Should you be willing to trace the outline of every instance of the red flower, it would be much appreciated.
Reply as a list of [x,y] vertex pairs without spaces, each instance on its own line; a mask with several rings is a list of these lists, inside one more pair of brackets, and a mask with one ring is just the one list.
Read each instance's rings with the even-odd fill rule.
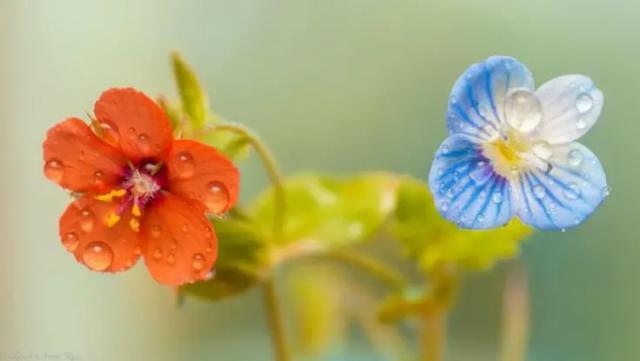
[[43,146],[45,175],[54,182],[71,191],[82,193],[81,197],[70,204],[60,219],[59,230],[63,245],[82,263],[94,271],[113,272],[123,271],[133,266],[142,255],[151,274],[158,282],[174,286],[207,278],[217,258],[217,238],[204,212],[224,213],[234,205],[238,196],[239,173],[230,160],[211,147],[191,140],[173,139],[170,121],[158,105],[142,93],[130,88],[106,90],[96,103],[94,110],[98,127],[95,135],[87,124],[78,118],[70,118],[50,128]]

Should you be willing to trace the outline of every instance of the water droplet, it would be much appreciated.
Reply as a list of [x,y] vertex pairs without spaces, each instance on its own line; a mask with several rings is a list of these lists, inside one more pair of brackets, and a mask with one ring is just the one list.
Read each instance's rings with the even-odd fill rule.
[[193,261],[192,266],[193,264],[194,269],[199,270],[203,269],[205,265],[205,257],[201,254],[200,253],[196,253],[193,257]]
[[140,246],[136,246],[133,251],[134,255],[138,256],[141,255],[142,251]]
[[195,171],[195,163],[193,157],[189,152],[184,151],[178,153],[176,157],[178,163],[176,164],[179,175],[184,178],[189,177],[193,175]]
[[583,130],[587,127],[587,123],[582,119],[579,119],[576,123],[576,129],[579,130]]
[[579,224],[581,220],[580,219],[579,217],[575,217],[574,220],[574,224],[577,225]]
[[82,259],[85,264],[91,269],[97,271],[103,271],[109,268],[113,261],[113,252],[111,248],[104,242],[96,241],[88,244],[85,248],[82,255]]
[[101,182],[103,180],[104,174],[101,170],[96,170],[94,173],[95,182]]
[[169,265],[171,265],[175,264],[175,255],[172,253],[171,253],[167,256],[166,261]]
[[570,165],[574,167],[578,167],[582,162],[584,158],[582,151],[578,149],[572,149],[568,154],[567,159]]
[[132,267],[134,262],[134,260],[130,258],[126,260],[125,265],[127,267]]
[[222,183],[217,181],[213,181],[207,185],[207,189],[209,194],[206,198],[205,202],[208,207],[212,212],[216,213],[220,213],[226,210],[229,204],[230,196],[227,187]]
[[443,212],[447,211],[449,207],[449,203],[445,201],[444,201],[440,203],[440,208],[442,212],[443,210]]
[[518,89],[509,93],[507,97],[505,115],[508,123],[514,128],[524,133],[528,133],[537,127],[540,123],[542,119],[542,107],[539,100],[535,94],[527,90],[522,89]]
[[547,143],[543,142],[540,142],[533,145],[532,149],[535,155],[544,160],[549,160],[553,154],[551,149]]
[[136,131],[137,130],[133,127],[131,127],[127,130],[131,133],[135,133]]
[[495,193],[492,198],[493,202],[498,204],[503,202],[504,198],[502,194],[500,193]]
[[60,182],[64,175],[64,167],[62,162],[56,159],[49,159],[45,164],[44,170],[47,178],[54,182]]
[[445,145],[442,145],[441,149],[442,153],[446,153],[449,152],[450,149],[448,145],[447,144],[443,144]]
[[538,199],[540,199],[544,198],[546,194],[546,191],[543,186],[537,185],[533,187],[533,192],[534,196]]
[[139,141],[144,143],[149,141],[149,137],[148,135],[144,133],[140,133],[138,136],[138,139]]
[[602,196],[605,197],[609,196],[610,195],[610,191],[609,187],[605,186],[604,188],[603,186],[602,192]]
[[171,250],[175,250],[177,247],[177,242],[175,238],[173,238],[171,244],[170,242],[169,249]]
[[163,253],[161,249],[160,248],[156,248],[154,251],[153,255],[154,259],[159,260],[161,258],[162,258]]
[[91,232],[93,229],[95,221],[95,219],[94,215],[92,211],[87,209],[85,209],[80,212],[80,217],[79,224],[81,229],[86,232]]
[[577,98],[576,102],[576,106],[577,110],[581,113],[585,113],[591,110],[593,106],[594,102],[592,97],[587,93],[581,93]]
[[212,244],[210,243],[209,242],[205,250],[207,254],[210,254],[212,251]]
[[476,217],[476,221],[479,223],[483,223],[485,219],[483,215],[481,214],[480,214]]
[[452,103],[450,104],[455,104],[457,103],[457,99],[455,97],[451,97],[450,102]]
[[449,188],[446,192],[446,196],[451,199],[454,198],[455,194],[452,186],[451,188]]
[[63,245],[68,251],[72,252],[75,251],[79,243],[79,238],[76,233],[72,232],[66,234],[63,238],[62,243],[63,241]]
[[151,231],[151,236],[156,239],[160,238],[162,234],[162,229],[160,225],[153,225]]
[[555,203],[551,202],[548,207],[550,211],[552,214],[556,212],[557,208],[557,205]]
[[444,174],[444,170],[441,166],[437,171],[439,176],[442,176]]
[[567,190],[566,188],[564,194],[567,199],[572,200],[579,198],[580,194],[580,189],[578,185],[574,183],[570,183],[572,184],[569,184]]

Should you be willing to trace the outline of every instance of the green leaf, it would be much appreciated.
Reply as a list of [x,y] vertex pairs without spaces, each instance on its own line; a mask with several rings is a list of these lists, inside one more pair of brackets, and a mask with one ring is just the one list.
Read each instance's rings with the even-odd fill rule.
[[179,126],[181,121],[181,117],[179,109],[172,104],[164,96],[158,97],[158,102],[160,106],[168,116],[171,122],[174,129]]
[[198,130],[205,126],[209,115],[207,95],[202,88],[198,79],[195,73],[187,63],[183,59],[179,53],[173,52],[171,56],[174,74],[182,104],[182,110],[186,113],[190,120],[192,130]]
[[215,277],[211,280],[183,286],[183,290],[186,294],[209,300],[216,300],[241,293],[258,283],[268,271],[269,259],[269,249],[262,236],[255,231],[255,227],[249,219],[232,214],[227,219],[216,219],[212,221],[218,238],[218,258],[215,268]]
[[316,264],[302,264],[289,269],[285,281],[288,295],[287,299],[289,308],[292,314],[296,351],[304,355],[319,355],[326,351],[332,344],[341,340],[345,337],[347,328],[347,317],[342,306],[342,301],[344,286],[344,277],[333,268],[326,265]]
[[[335,247],[349,246],[368,239],[382,224],[394,208],[396,180],[395,176],[382,173],[373,173],[346,179],[338,179],[324,176],[308,175],[298,176],[287,179],[284,184],[285,190],[285,218],[282,239],[274,240],[278,245],[284,245],[301,242],[318,249],[329,249]],[[273,228],[274,204],[274,192],[270,188],[258,198],[251,208],[257,223],[266,232]]]
[[199,139],[203,142],[214,147],[230,158],[236,160],[248,157],[251,145],[247,138],[239,134],[224,130],[214,130],[201,135]]
[[391,229],[393,234],[403,245],[409,255],[418,261],[423,270],[428,271],[439,265],[454,265],[472,269],[486,269],[492,267],[497,261],[515,257],[518,253],[520,242],[532,233],[532,229],[515,219],[504,227],[485,231],[460,229],[453,223],[442,218],[436,209],[430,192],[425,184],[417,180],[406,177],[401,180],[398,190],[397,205]]

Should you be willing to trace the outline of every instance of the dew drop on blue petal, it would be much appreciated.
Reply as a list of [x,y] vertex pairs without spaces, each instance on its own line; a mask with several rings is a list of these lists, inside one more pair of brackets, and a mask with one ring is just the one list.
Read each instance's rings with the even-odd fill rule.
[[550,159],[552,155],[552,151],[546,142],[540,142],[533,145],[532,149],[535,155],[544,160],[546,160]]
[[540,123],[542,119],[542,107],[540,102],[536,95],[530,91],[523,89],[518,89],[508,94],[506,101],[506,111],[505,113],[507,121],[512,127],[524,133],[528,133],[537,127]]
[[485,219],[484,216],[485,215],[480,214],[476,217],[476,221],[479,223],[483,223]]
[[576,129],[579,130],[583,130],[587,127],[587,123],[582,119],[578,119],[576,123]]
[[493,202],[498,203],[498,204],[503,202],[504,198],[502,194],[500,193],[495,193],[492,198]]
[[594,102],[592,97],[587,93],[583,93],[577,96],[576,105],[577,110],[581,113],[585,113],[591,110],[593,106]]
[[534,186],[533,190],[534,196],[538,199],[542,199],[545,197],[546,193],[546,192],[543,186],[537,185],[538,186]]
[[440,203],[440,208],[443,212],[447,211],[449,207],[449,203],[445,201],[444,201]]
[[578,149],[572,149],[568,154],[568,161],[571,166],[576,167],[580,166],[584,158],[584,156],[582,152]]
[[572,200],[576,200],[580,195],[580,189],[578,185],[574,183],[570,183],[572,184],[569,184],[567,189],[565,189],[564,194],[567,199]]

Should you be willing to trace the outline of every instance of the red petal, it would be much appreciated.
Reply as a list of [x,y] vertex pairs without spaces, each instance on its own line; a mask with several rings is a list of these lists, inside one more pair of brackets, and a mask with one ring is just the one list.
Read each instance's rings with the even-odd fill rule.
[[135,264],[141,253],[140,236],[132,230],[129,224],[130,215],[127,211],[118,223],[110,227],[106,223],[107,216],[116,211],[119,205],[117,202],[104,202],[96,200],[90,196],[85,195],[68,206],[61,218],[59,231],[62,242],[66,249],[74,254],[76,260],[94,271],[115,272],[126,270]]
[[165,163],[168,168],[168,190],[175,194],[199,201],[206,206],[209,211],[219,214],[223,213],[230,209],[237,201],[239,189],[239,173],[231,161],[220,153],[214,148],[194,141],[186,140],[176,140],[173,145],[169,156],[165,159]]
[[70,118],[54,126],[47,132],[47,136],[43,144],[44,172],[49,179],[65,188],[78,192],[102,192],[109,189],[120,181],[127,165],[127,161],[122,153],[117,149],[101,141],[82,120],[75,118]]
[[161,158],[169,149],[172,139],[172,131],[169,118],[156,103],[144,94],[132,88],[113,88],[104,92],[95,104],[94,111],[97,119],[111,138],[118,142],[125,155],[135,162],[145,158]]
[[166,285],[177,286],[190,282],[206,279],[211,271],[217,256],[217,239],[210,223],[203,214],[205,210],[201,204],[171,194],[165,193],[147,208],[147,213],[140,234],[146,239],[143,251],[145,263],[154,279]]

